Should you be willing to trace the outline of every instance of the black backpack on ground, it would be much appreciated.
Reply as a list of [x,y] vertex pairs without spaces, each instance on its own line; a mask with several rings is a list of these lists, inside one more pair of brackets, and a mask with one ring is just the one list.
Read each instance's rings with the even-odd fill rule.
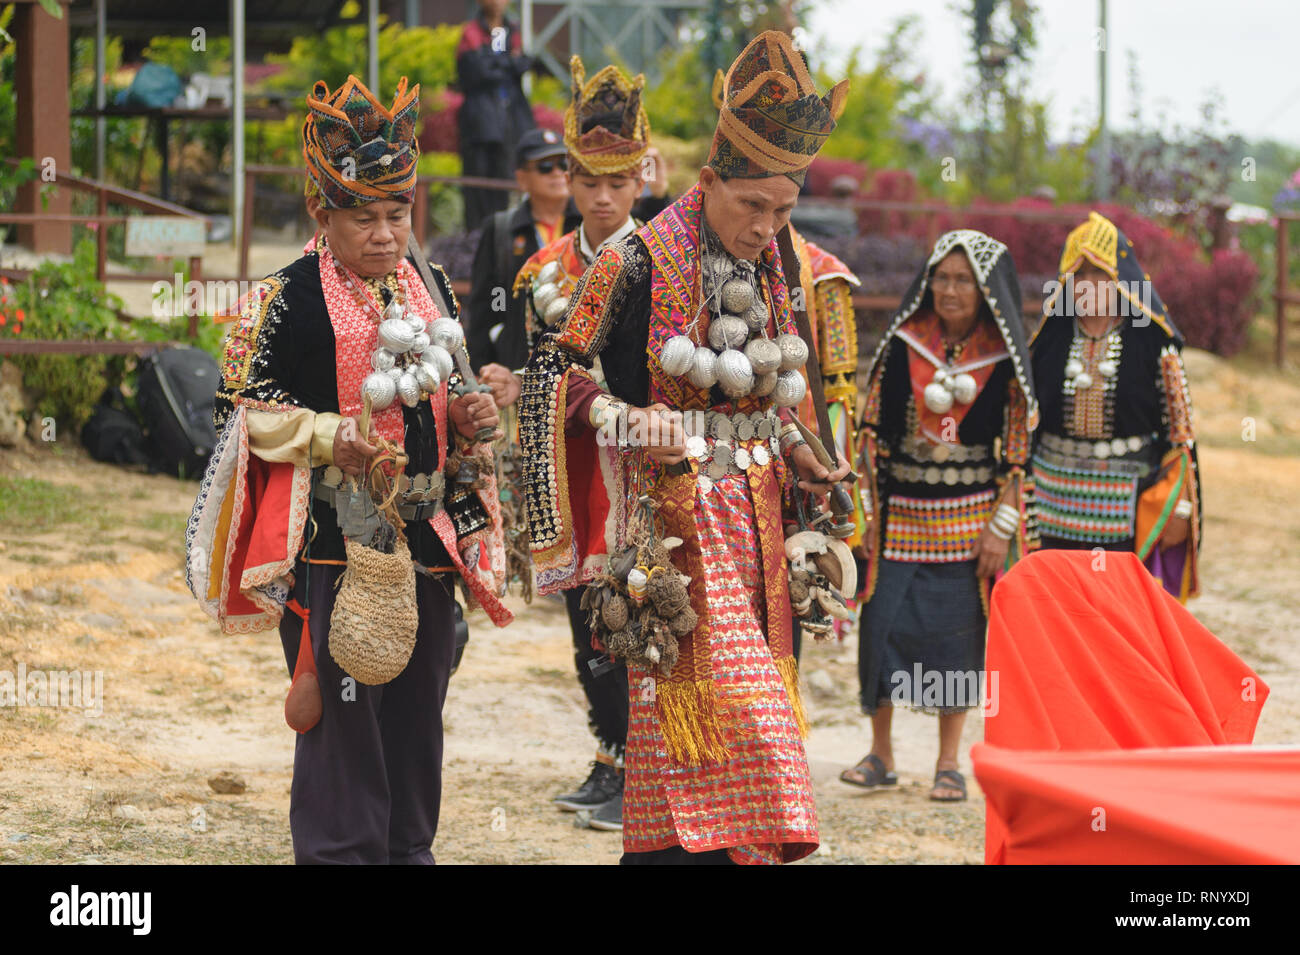
[[219,370],[216,360],[207,352],[195,347],[184,346],[160,350],[140,360],[138,368],[137,401],[148,437],[148,447],[153,466],[161,471],[192,479],[201,478],[217,439],[213,421],[214,399],[219,380]]
[[81,432],[81,441],[94,460],[124,466],[147,467],[149,463],[144,432],[135,415],[127,408],[124,396],[119,388],[110,387],[104,392]]

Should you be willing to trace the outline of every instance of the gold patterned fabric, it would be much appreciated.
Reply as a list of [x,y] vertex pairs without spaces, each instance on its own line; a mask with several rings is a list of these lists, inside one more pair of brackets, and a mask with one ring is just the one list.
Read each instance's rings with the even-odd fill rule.
[[645,79],[641,73],[631,79],[614,65],[608,65],[588,80],[580,56],[571,57],[571,100],[564,117],[564,141],[576,165],[590,174],[609,175],[636,170],[649,147],[650,124],[641,100]]
[[796,50],[789,35],[768,30],[754,39],[732,63],[717,94],[721,102],[719,119],[707,164],[724,178],[762,178],[783,174],[802,187],[809,165],[834,128],[844,108],[848,92],[848,81],[841,81],[823,97],[818,94],[802,54]]

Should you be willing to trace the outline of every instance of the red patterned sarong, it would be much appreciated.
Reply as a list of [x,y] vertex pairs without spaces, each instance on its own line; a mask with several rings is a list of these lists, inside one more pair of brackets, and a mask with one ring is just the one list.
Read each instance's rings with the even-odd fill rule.
[[695,508],[709,612],[708,657],[729,759],[712,765],[683,765],[669,760],[655,706],[656,681],[649,671],[629,664],[630,705],[623,818],[625,852],[646,852],[680,845],[693,853],[726,848],[737,863],[778,863],[799,860],[816,849],[820,835],[805,750],[783,682],[765,638],[764,572],[758,547],[758,534],[747,479],[736,474],[717,481],[710,492],[696,494]]

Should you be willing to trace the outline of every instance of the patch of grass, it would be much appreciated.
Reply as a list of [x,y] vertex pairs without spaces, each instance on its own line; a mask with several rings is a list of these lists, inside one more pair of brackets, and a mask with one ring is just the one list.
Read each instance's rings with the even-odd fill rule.
[[116,550],[108,549],[103,550],[93,550],[87,551],[79,555],[78,562],[100,562],[112,564],[118,563],[121,559]]
[[12,560],[38,565],[42,565],[52,563],[52,558],[46,555],[38,553],[32,554],[15,554],[11,556]]
[[0,528],[9,532],[38,532],[71,523],[106,531],[114,522],[112,515],[86,504],[88,494],[79,488],[54,484],[43,480],[18,477],[0,477]]
[[170,537],[183,536],[188,522],[189,513],[181,514],[163,511],[150,513],[139,521],[139,526],[144,529],[161,532]]

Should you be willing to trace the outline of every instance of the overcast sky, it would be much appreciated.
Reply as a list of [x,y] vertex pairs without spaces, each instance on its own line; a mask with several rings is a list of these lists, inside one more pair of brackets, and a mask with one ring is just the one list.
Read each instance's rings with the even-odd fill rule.
[[[1214,87],[1222,94],[1228,128],[1248,138],[1272,138],[1300,146],[1300,3],[1295,0],[1108,0],[1109,111],[1112,130],[1130,127],[1129,60],[1138,57],[1143,118],[1151,123],[1162,109],[1172,122],[1189,128],[1199,122],[1199,107]],[[826,66],[842,61],[852,47],[859,44],[874,55],[891,23],[910,12],[921,17],[921,45],[914,57],[947,104],[955,103],[958,91],[970,83],[969,18],[953,10],[954,0],[821,0],[810,22],[811,46],[827,58]],[[1035,53],[1034,96],[1049,101],[1053,138],[1063,140],[1092,120],[1098,109],[1098,71],[1094,40],[1099,8],[1098,0],[1038,0],[1038,44]]]

